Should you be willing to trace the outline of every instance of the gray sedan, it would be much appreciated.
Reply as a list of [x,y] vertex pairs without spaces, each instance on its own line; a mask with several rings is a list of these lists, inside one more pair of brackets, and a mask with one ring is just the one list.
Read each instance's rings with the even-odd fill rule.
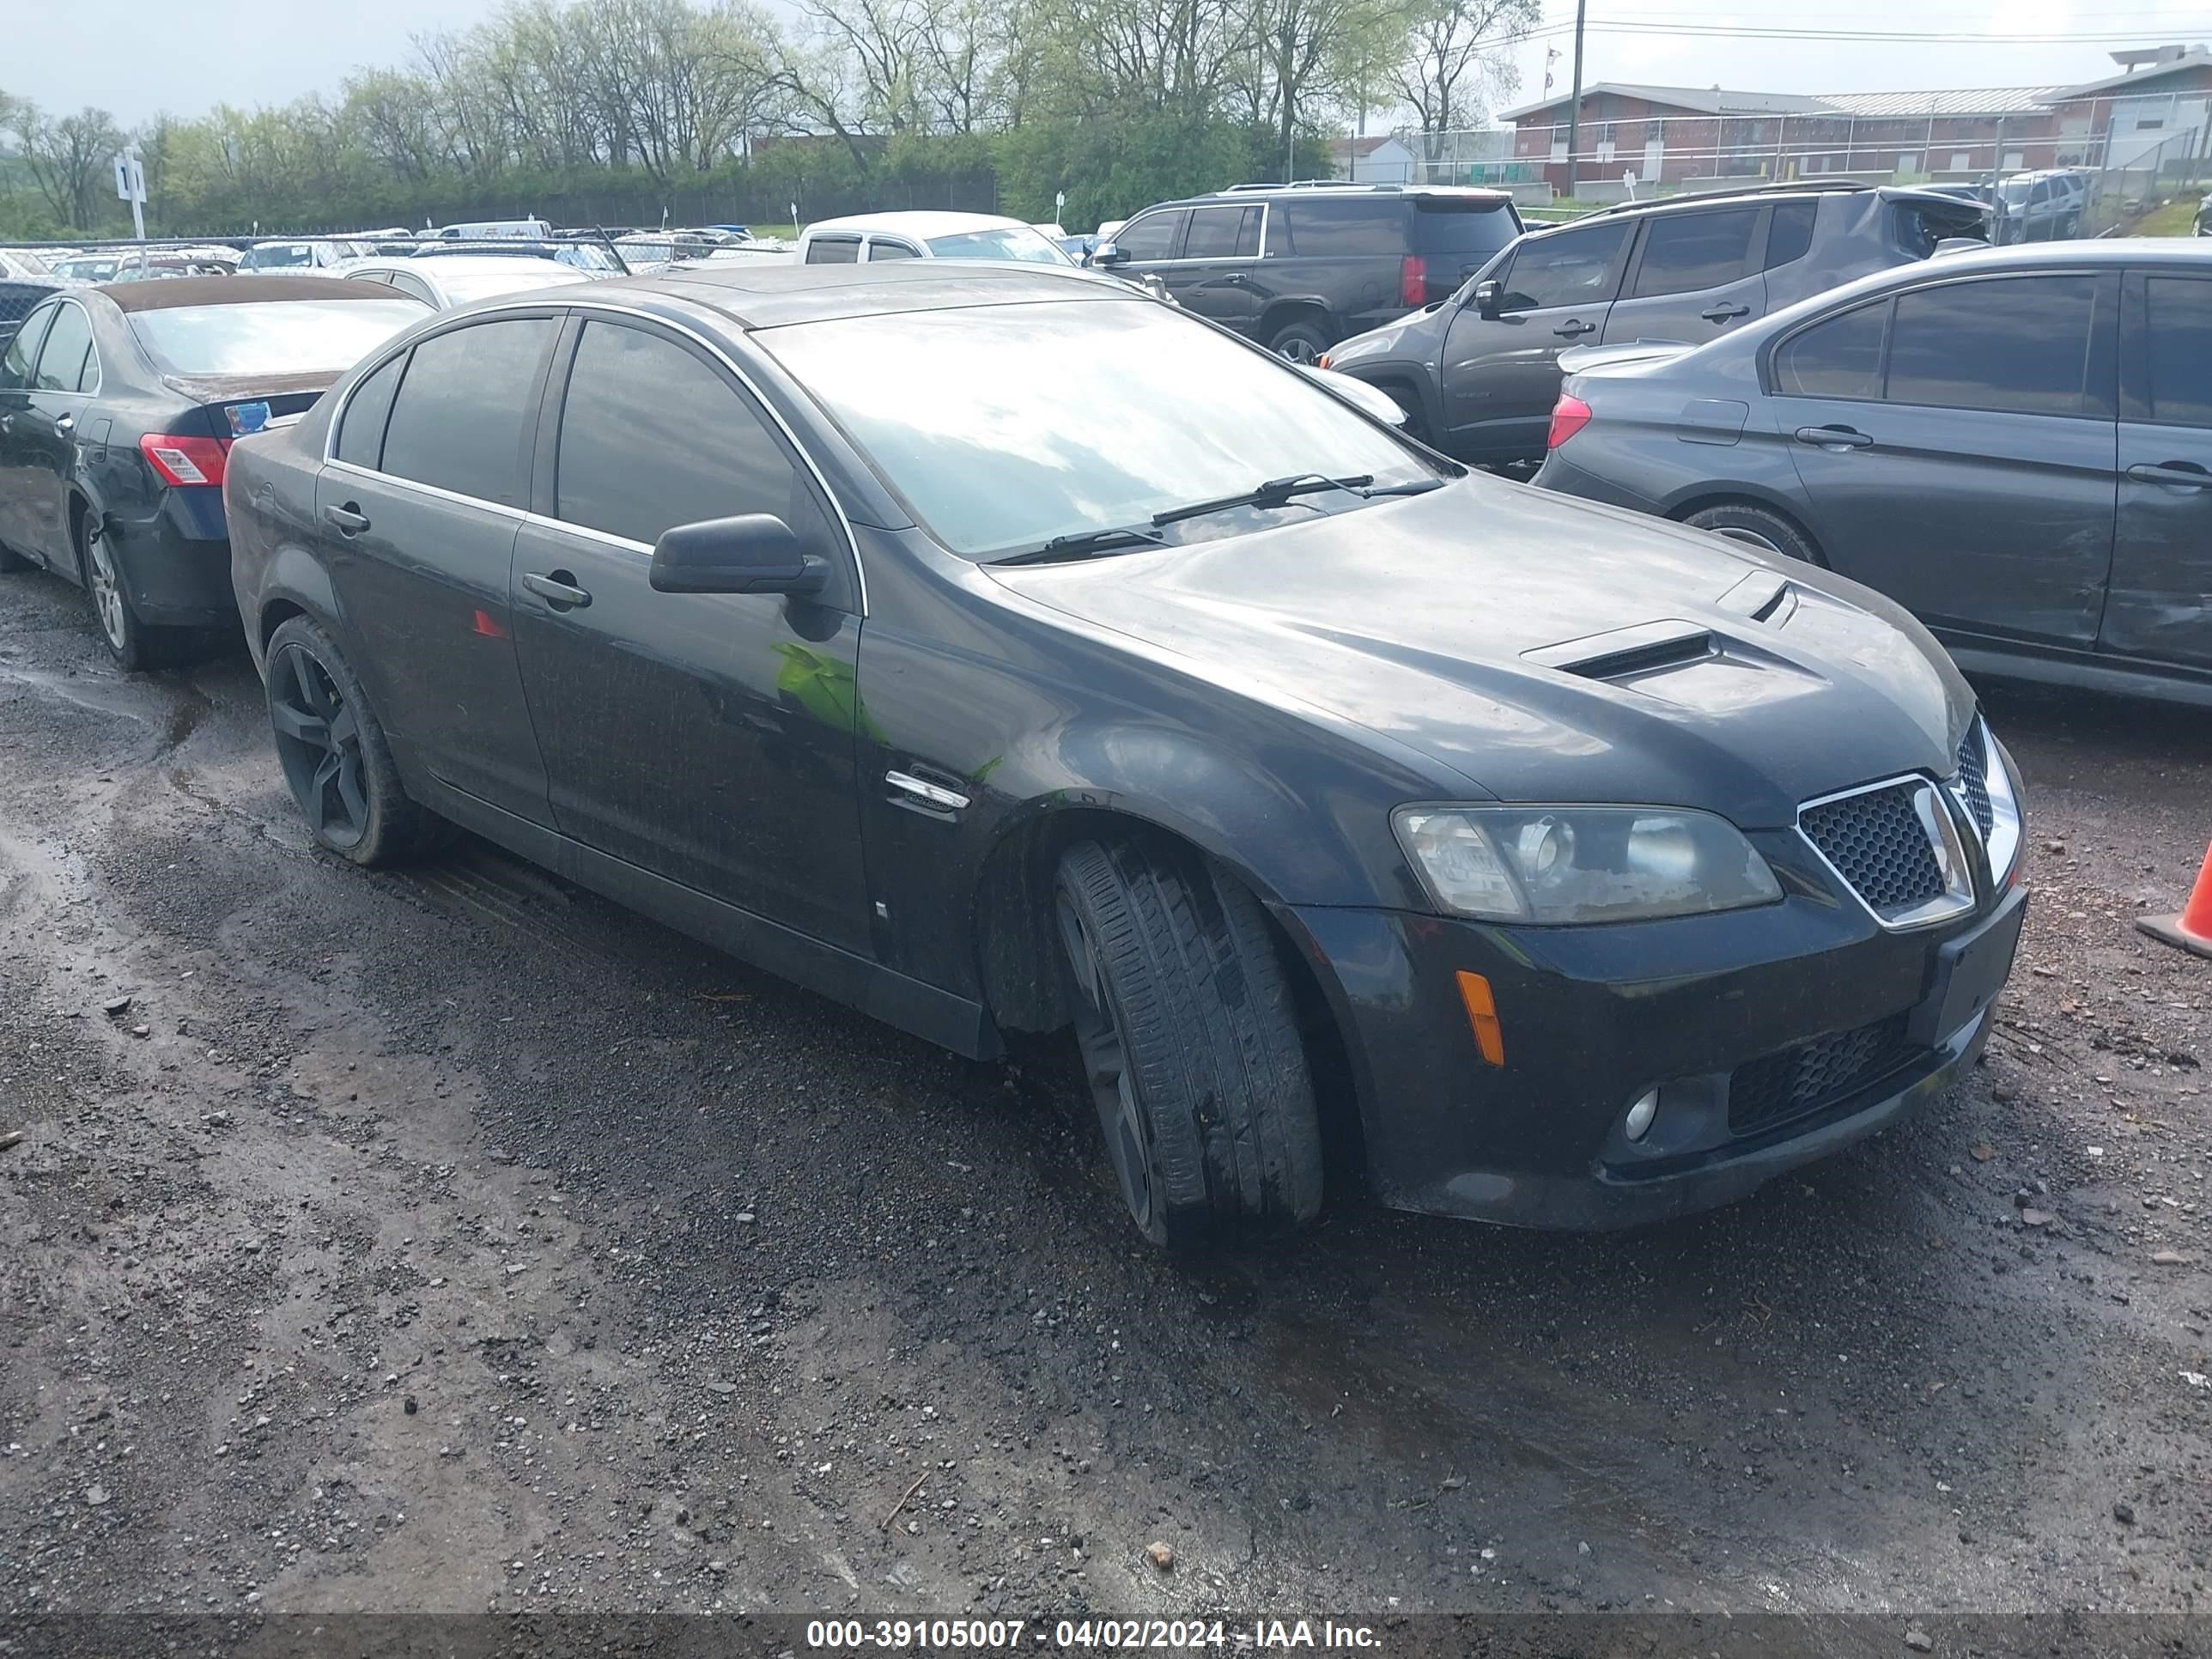
[[1650,343],[1571,353],[1538,486],[1668,517],[1853,577],[1900,600],[1937,634],[1965,669],[2212,705],[2212,246],[2172,239],[2088,242],[1960,254],[1868,277],[1698,348]]

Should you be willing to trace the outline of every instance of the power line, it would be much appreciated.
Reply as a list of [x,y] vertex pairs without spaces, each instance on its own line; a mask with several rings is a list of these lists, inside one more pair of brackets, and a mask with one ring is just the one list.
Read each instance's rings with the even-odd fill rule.
[[[1646,22],[1621,19],[1592,19],[1585,25],[1587,32],[1657,37],[1751,39],[1808,41],[2029,46],[2123,44],[2141,41],[2149,31],[2142,29],[2096,33],[2027,34],[1954,31],[1848,30],[1781,26]],[[1571,33],[1575,27],[1571,23],[1541,25],[1517,38],[1539,39]]]

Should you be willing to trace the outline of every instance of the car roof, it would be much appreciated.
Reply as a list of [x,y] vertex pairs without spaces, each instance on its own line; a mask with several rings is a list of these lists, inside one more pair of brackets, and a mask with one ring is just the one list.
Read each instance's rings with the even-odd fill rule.
[[1382,198],[1474,201],[1503,204],[1512,200],[1510,191],[1486,187],[1397,184],[1359,184],[1322,181],[1276,185],[1262,184],[1245,185],[1156,204],[1168,207],[1240,204],[1279,198],[1303,201]]
[[551,256],[480,254],[464,252],[418,257],[412,255],[381,255],[346,260],[335,269],[343,276],[370,270],[444,276],[492,273],[507,274],[542,265],[550,271],[588,279],[588,274]]
[[185,277],[159,282],[100,285],[94,289],[127,313],[173,308],[306,300],[339,301],[392,299],[392,290],[367,284],[352,284],[329,277],[273,274]]
[[861,316],[1054,301],[1152,301],[1142,292],[1121,280],[1072,266],[927,260],[866,264],[811,265],[738,262],[687,265],[640,277],[608,279],[591,283],[588,299],[633,304],[647,300],[677,300],[713,311],[746,330]]
[[806,234],[887,232],[923,239],[968,231],[1009,228],[1031,228],[1025,222],[1000,216],[941,210],[902,210],[849,216],[817,222],[805,228]]

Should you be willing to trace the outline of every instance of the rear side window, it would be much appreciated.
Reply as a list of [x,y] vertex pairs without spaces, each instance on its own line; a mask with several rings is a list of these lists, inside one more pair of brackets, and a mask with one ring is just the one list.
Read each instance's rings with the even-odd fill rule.
[[876,240],[869,244],[868,260],[872,263],[915,258],[920,256],[915,249],[900,242]]
[[1277,201],[1275,208],[1285,219],[1295,253],[1300,257],[1330,256],[1402,256],[1408,251],[1403,199],[1395,197],[1366,197],[1334,199],[1294,198]]
[[1814,201],[1792,201],[1778,204],[1772,210],[1764,267],[1770,270],[1790,264],[1805,256],[1809,250],[1819,205]]
[[1468,267],[1482,264],[1511,241],[1520,228],[1503,203],[1474,204],[1448,199],[1414,198],[1410,222],[1411,252],[1418,255],[1454,258]]
[[568,382],[557,451],[556,514],[561,520],[651,546],[671,526],[740,514],[767,514],[783,519],[811,545],[819,520],[810,493],[775,436],[740,393],[701,359],[672,342],[637,329],[594,321],[586,325]]
[[1618,281],[1620,259],[1632,227],[1623,221],[1559,233],[1524,245],[1514,256],[1504,284],[1501,310],[1517,311],[1569,305],[1601,303],[1612,300]]
[[1955,199],[1948,202],[1934,200],[1900,202],[1893,207],[1895,231],[1899,247],[1911,258],[1923,258],[1931,256],[1940,240],[1961,238],[1988,241],[1990,217],[1980,204]]
[[404,352],[360,381],[345,407],[334,459],[370,470],[380,469],[386,425],[407,358]]
[[1755,206],[1712,212],[1654,215],[1647,224],[1644,246],[1632,297],[1650,297],[1694,291],[1726,285],[1747,273],[1752,238],[1759,211]]
[[1898,295],[1888,354],[1887,397],[1890,402],[1995,411],[2067,415],[2082,413],[2095,308],[2096,281],[2087,276],[2052,276],[1957,283]]
[[1116,247],[1133,261],[1161,260],[1173,257],[1177,236],[1188,210],[1176,210],[1143,215],[1122,228],[1112,240]]
[[1887,300],[1852,310],[1810,327],[1785,341],[1774,357],[1776,389],[1782,396],[1875,399],[1881,395],[1883,349],[1890,307]]
[[1257,256],[1261,210],[1255,206],[1196,209],[1192,213],[1182,254],[1184,258],[1219,258]]
[[825,237],[814,240],[808,244],[805,264],[858,263],[860,245],[858,238]]
[[39,358],[33,384],[37,390],[75,392],[88,377],[86,373],[91,349],[90,320],[81,305],[67,304],[60,306]]
[[2150,419],[2161,422],[2212,428],[2212,282],[2153,276],[2147,283],[2147,322],[2152,345],[2149,354]]
[[534,384],[557,323],[549,318],[520,318],[465,326],[416,343],[393,403],[384,444],[381,471],[477,499],[520,508],[525,503],[521,462],[523,434],[535,412]]

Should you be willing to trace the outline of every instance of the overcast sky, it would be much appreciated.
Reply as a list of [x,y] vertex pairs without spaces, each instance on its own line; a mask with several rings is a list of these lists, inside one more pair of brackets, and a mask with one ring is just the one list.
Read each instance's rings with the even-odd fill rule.
[[[1772,27],[1800,23],[1841,29],[1981,32],[2004,36],[2002,42],[1954,45],[1664,37],[1593,32],[1587,37],[1585,79],[1805,92],[2074,83],[2113,72],[2106,53],[2114,47],[2212,35],[2212,10],[2179,0],[2021,0],[2003,5],[1869,0],[1866,9],[1746,5],[1742,0],[1589,0],[1590,18]],[[97,103],[129,125],[163,110],[191,116],[222,100],[246,106],[285,101],[311,90],[332,91],[349,72],[404,61],[414,33],[465,27],[495,10],[497,0],[100,0],[93,15],[71,6],[25,0],[9,5],[0,88],[58,112]],[[1563,52],[1553,68],[1559,92],[1569,85],[1571,37],[1531,40],[1515,52],[1522,85],[1504,106],[1540,97],[1548,46]],[[2061,44],[2025,44],[2020,37],[2055,34],[2125,37]],[[1573,0],[1547,0],[1547,21],[1571,23]]]

